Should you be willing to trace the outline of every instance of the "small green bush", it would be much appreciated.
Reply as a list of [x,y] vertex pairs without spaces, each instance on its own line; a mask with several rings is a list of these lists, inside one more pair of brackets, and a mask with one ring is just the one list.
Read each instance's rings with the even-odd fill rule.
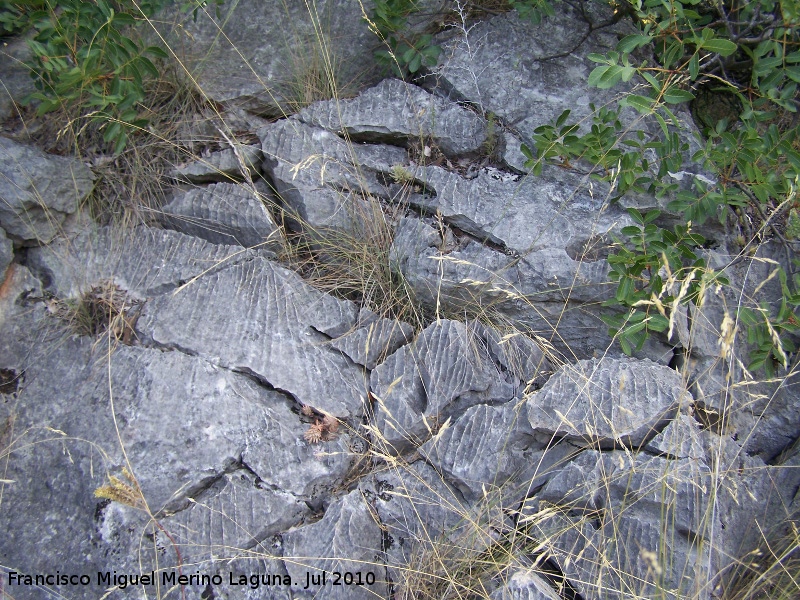
[[144,81],[159,78],[159,70],[150,58],[167,58],[166,52],[159,47],[142,45],[136,35],[135,26],[152,15],[164,5],[165,0],[136,1],[130,0],[85,2],[78,0],[45,0],[32,6],[17,7],[16,27],[22,23],[34,31],[29,43],[33,53],[31,68],[38,90],[24,100],[38,103],[37,112],[41,115],[63,108],[73,115],[76,110],[81,119],[99,124],[103,131],[103,139],[118,153],[125,147],[130,131],[147,127],[147,121],[136,108],[145,98]]
[[[0,22],[7,33],[33,30],[29,43],[34,57],[29,65],[38,90],[27,97],[24,102],[36,102],[39,116],[62,108],[86,121],[98,124],[103,129],[103,138],[117,154],[125,148],[130,132],[147,127],[148,121],[139,107],[145,98],[145,81],[159,78],[160,70],[152,59],[167,59],[167,53],[160,47],[142,45],[136,28],[167,5],[170,0],[98,0],[91,2],[76,0],[36,0],[32,2],[16,3],[3,0],[0,6]],[[193,10],[195,15],[203,2],[190,0],[180,5],[183,12]],[[215,0],[218,8],[223,0]]]
[[432,43],[432,34],[414,34],[409,32],[407,28],[407,21],[409,16],[418,10],[415,0],[375,0],[372,24],[375,32],[381,39],[386,47],[376,52],[376,59],[400,77],[418,72],[422,66],[431,66],[435,64],[441,51],[441,47]]

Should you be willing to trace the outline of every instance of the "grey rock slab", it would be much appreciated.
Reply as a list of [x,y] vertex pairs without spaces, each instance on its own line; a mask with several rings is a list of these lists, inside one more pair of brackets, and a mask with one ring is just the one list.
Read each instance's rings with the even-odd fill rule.
[[[228,502],[214,499],[227,488],[221,484],[226,473],[240,473],[243,461],[258,478],[273,489],[308,497],[325,482],[331,483],[349,467],[348,457],[336,456],[320,459],[313,448],[303,440],[304,425],[290,407],[292,403],[286,396],[265,388],[252,379],[182,353],[137,348],[121,347],[113,354],[111,380],[117,420],[121,425],[121,440],[142,484],[142,489],[153,510],[178,511],[201,502]],[[274,515],[278,524],[291,519],[298,510],[285,503]],[[249,464],[252,455],[266,457]],[[94,392],[102,398],[102,387]],[[240,535],[234,527],[231,536]],[[162,431],[168,423],[169,433]],[[174,381],[184,382],[176,387]],[[287,514],[279,514],[285,507]]]
[[483,327],[481,334],[486,341],[488,349],[495,362],[526,384],[526,388],[538,388],[552,375],[554,368],[546,353],[549,349],[544,340],[535,338],[529,333],[513,327],[509,327],[502,331],[489,327]]
[[[17,396],[0,404],[3,436],[12,418],[15,443],[4,472],[14,482],[4,486],[4,510],[0,512],[0,522],[7,533],[0,540],[0,554],[5,565],[24,573],[75,572],[92,574],[92,586],[76,591],[75,598],[98,598],[104,589],[95,579],[96,571],[147,572],[152,568],[178,569],[175,543],[183,551],[183,565],[190,556],[204,572],[213,570],[214,558],[227,559],[236,549],[271,548],[268,538],[293,524],[308,511],[304,501],[323,488],[328,489],[350,466],[344,455],[322,457],[302,439],[304,425],[290,407],[292,401],[246,377],[181,353],[122,346],[110,355],[89,338],[67,338],[27,368],[25,384]],[[132,489],[136,484],[143,496],[131,491],[127,505],[94,498],[94,490],[108,483],[112,474]],[[243,462],[249,453],[262,458],[253,468]],[[128,465],[138,483],[134,484],[120,471]],[[164,529],[152,526],[155,513]]]
[[34,276],[27,267],[13,262],[7,267],[4,278],[0,286],[0,338],[3,342],[0,346],[0,368],[15,372],[17,377],[21,377],[28,365],[47,353],[57,336],[53,336],[48,326],[47,311],[41,300],[43,296],[41,281]]
[[[336,599],[387,597],[388,589],[382,557],[383,532],[371,508],[360,490],[356,489],[331,503],[320,521],[291,530],[283,535],[283,551],[284,563],[294,583],[294,597],[305,598],[317,598],[322,597]],[[349,572],[353,577],[350,585],[345,585],[344,574]],[[368,572],[374,579],[374,583],[366,585]],[[364,585],[353,585],[359,578]]]
[[[530,535],[544,544],[544,549],[584,598],[624,598],[632,585],[643,597],[683,598],[709,582],[713,574],[708,571],[708,544],[697,543],[711,535],[702,496],[696,488],[711,485],[710,472],[707,464],[692,460],[674,462],[655,457],[627,456],[618,452],[602,454],[587,450],[548,482],[536,498],[535,507],[523,519],[531,524]],[[599,580],[603,581],[601,589],[593,585]]]
[[367,381],[363,369],[330,345],[330,338],[350,330],[356,322],[357,310],[354,305],[314,290],[294,273],[260,257],[203,276],[179,293],[156,298],[147,304],[137,324],[137,329],[156,344],[168,348],[181,348],[227,368],[249,373],[277,388],[289,393],[300,402],[332,415],[347,417],[362,413]]
[[395,79],[387,79],[360,94],[352,100],[331,100],[314,104],[297,114],[297,118],[303,122],[335,132],[345,131],[353,140],[400,144],[412,140],[423,140],[432,142],[447,155],[455,155],[478,152],[487,139],[486,121],[479,115],[452,102],[436,96],[414,85]]
[[551,445],[537,441],[528,423],[524,404],[510,402],[499,406],[478,405],[467,409],[456,422],[441,430],[420,448],[420,454],[445,474],[446,479],[459,490],[465,498],[472,502],[494,495],[501,496],[508,507],[523,499],[526,493],[542,484],[551,472],[577,451],[567,444]]
[[525,166],[528,159],[521,151],[522,141],[518,136],[506,130],[501,131],[503,147],[502,147],[501,158],[505,165],[511,169],[520,173],[528,173],[530,169]]
[[646,444],[645,449],[652,454],[670,457],[674,459],[684,459],[689,458],[699,460],[705,460],[706,449],[698,421],[685,414],[680,414],[651,440]]
[[[312,4],[299,0],[265,3],[258,0],[246,0],[221,7],[218,18],[213,8],[200,10],[195,21],[191,11],[180,16],[166,37],[166,43],[185,52],[184,61],[194,82],[213,100],[246,109],[257,114],[274,117],[284,115],[307,101],[308,95],[335,89],[339,95],[355,92],[360,85],[378,82],[378,69],[372,55],[377,41],[363,17],[361,3],[338,0],[320,0]],[[175,17],[175,11],[165,14],[164,22]],[[335,81],[328,79],[331,70]]]
[[[186,357],[183,353],[120,348],[115,355],[114,368],[120,372],[113,380],[116,397],[117,417],[127,425],[122,439],[130,459],[138,468],[140,479],[153,485],[165,478],[152,492],[145,482],[141,487],[156,511],[164,506],[168,512],[184,509],[192,503],[211,502],[227,503],[223,495],[219,501],[214,499],[227,488],[219,483],[225,473],[238,472],[243,461],[261,481],[277,490],[283,490],[283,500],[270,499],[278,508],[273,514],[273,533],[297,514],[297,507],[285,502],[287,493],[310,497],[318,489],[340,477],[350,464],[346,456],[335,456],[319,459],[312,447],[303,440],[304,426],[290,408],[291,402],[286,396],[265,388],[251,378],[236,374],[197,358]],[[236,527],[255,527],[243,503],[244,519],[230,530],[231,538],[244,535]],[[183,475],[165,472],[163,464],[179,464]],[[185,382],[180,393],[170,392],[176,381]],[[169,415],[170,433],[163,432],[164,415]],[[270,523],[262,518],[260,526],[267,528]],[[265,456],[250,464],[251,456]]]
[[687,311],[686,328],[682,332],[681,342],[689,353],[686,369],[695,399],[706,410],[714,430],[738,437],[748,454],[755,454],[769,462],[800,436],[800,423],[796,417],[799,408],[796,378],[792,377],[789,370],[777,365],[775,378],[767,378],[763,369],[744,370],[753,360],[754,345],[747,343],[750,333],[747,324],[740,316],[742,306],[759,312],[764,305],[775,307],[773,315],[780,304],[782,293],[778,271],[781,266],[788,272],[785,250],[776,244],[766,243],[758,248],[754,256],[736,260],[734,254],[726,254],[723,249],[707,251],[705,258],[709,266],[724,274],[730,282],[730,286],[709,288],[699,306],[690,303]]
[[518,393],[520,382],[507,375],[493,362],[479,331],[472,330],[462,322],[442,320],[427,327],[412,344],[404,346],[388,358],[372,372],[370,383],[371,391],[379,400],[375,409],[376,421],[390,449],[399,450],[419,443],[451,417],[455,419],[467,408],[476,404],[501,403],[509,401]]
[[218,183],[209,186],[191,189],[183,193],[178,193],[162,210],[161,220],[167,226],[188,235],[192,235],[216,244],[277,249],[281,243],[281,234],[264,203],[270,197],[267,189],[250,189],[246,186],[229,183]]
[[6,270],[13,260],[13,244],[6,236],[4,231],[0,228],[0,283],[5,279]]
[[47,243],[54,239],[61,231],[68,217],[77,211],[79,203],[85,199],[93,188],[94,176],[89,168],[74,159],[46,154],[34,147],[21,144],[0,136],[0,224],[10,236],[27,244]]
[[[553,476],[522,508],[522,521],[530,525],[530,535],[543,542],[545,550],[584,598],[627,598],[632,585],[643,598],[656,596],[668,598],[707,597],[730,574],[729,569],[754,549],[759,532],[768,531],[787,505],[785,488],[797,489],[792,483],[784,488],[781,478],[792,471],[767,467],[758,459],[744,455],[735,442],[707,431],[698,431],[696,425],[686,418],[677,420],[653,441],[651,450],[665,449],[656,456],[646,453],[585,451]],[[593,584],[602,579],[602,590]]]
[[594,64],[585,58],[588,53],[604,53],[615,48],[619,36],[635,32],[624,21],[590,32],[584,13],[597,25],[613,19],[611,8],[593,2],[583,14],[577,7],[565,6],[537,24],[520,17],[515,10],[478,23],[469,30],[468,37],[458,34],[445,44],[438,63],[427,80],[456,99],[472,101],[485,112],[490,111],[530,138],[535,128],[553,121],[567,108],[572,110],[571,119],[579,121],[591,114],[589,103],[604,107],[620,90],[601,90],[589,87],[587,81]]
[[613,294],[613,284],[608,282],[606,262],[581,262],[572,260],[564,251],[557,248],[547,249],[517,258],[468,238],[444,253],[441,231],[417,218],[403,217],[397,226],[390,254],[391,267],[399,272],[414,291],[416,298],[432,309],[443,306],[456,311],[484,307],[498,314],[500,321],[508,320],[538,336],[545,343],[568,356],[586,357],[612,346],[606,326],[600,318],[596,302]]
[[547,169],[539,177],[523,177],[488,168],[483,169],[472,179],[466,179],[458,174],[436,166],[416,167],[415,176],[432,193],[409,196],[409,202],[433,212],[438,210],[446,222],[459,228],[481,240],[486,240],[522,255],[549,248],[567,249],[572,247],[573,259],[581,255],[591,257],[598,252],[579,252],[578,246],[632,223],[626,212],[608,203],[610,195],[607,183],[591,181],[588,177],[554,167]]
[[304,501],[288,492],[271,488],[245,467],[226,474],[190,503],[188,507],[174,515],[161,520],[161,524],[168,530],[181,549],[181,554],[185,563],[203,567],[228,558],[235,552],[247,551],[268,555],[272,553],[272,536],[298,523],[309,511]]
[[[294,599],[291,579],[278,555],[282,544],[278,535],[270,542],[269,551],[257,552],[251,557],[243,556],[239,558],[225,560],[217,568],[223,577],[223,584],[213,587],[214,597],[220,600],[290,600]],[[198,592],[199,600],[207,600],[207,588],[201,588]]]
[[355,362],[371,370],[401,346],[413,340],[413,327],[406,323],[391,319],[381,318],[367,309],[363,308],[359,312],[358,327],[333,340],[331,345],[345,353]]
[[298,226],[303,227],[312,236],[323,236],[326,229],[358,236],[367,228],[367,221],[375,217],[374,210],[365,199],[365,194],[386,195],[385,187],[377,180],[376,171],[388,171],[393,164],[407,161],[405,150],[384,146],[361,146],[349,144],[331,132],[305,124],[293,119],[285,119],[259,130],[264,158],[263,170],[271,179],[276,191],[290,210]]
[[139,226],[127,232],[106,227],[86,229],[73,240],[59,241],[46,247],[31,249],[28,253],[28,265],[46,284],[47,289],[62,298],[75,298],[99,282],[112,279],[123,289],[140,299],[170,291],[200,275],[249,256],[241,247],[217,245],[182,233]]
[[240,145],[236,149],[230,148],[210,152],[208,156],[177,166],[174,170],[173,176],[177,179],[194,183],[227,182],[233,182],[255,177],[260,170],[260,165],[263,157],[259,146],[247,145]]
[[621,445],[625,447],[638,447],[659,432],[675,415],[679,408],[691,402],[691,395],[687,392],[681,376],[675,371],[647,360],[606,358],[581,361],[574,365],[566,365],[552,377],[540,390],[529,395],[527,401],[529,422],[535,431],[576,441],[589,446],[610,447]]
[[556,591],[546,580],[532,571],[518,570],[499,588],[493,592],[489,599],[494,600],[560,600],[561,596]]

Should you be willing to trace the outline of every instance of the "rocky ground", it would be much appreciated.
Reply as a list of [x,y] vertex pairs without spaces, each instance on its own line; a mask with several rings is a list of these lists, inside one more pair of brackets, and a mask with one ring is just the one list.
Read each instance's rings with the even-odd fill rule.
[[[780,254],[766,243],[755,257],[731,262],[730,241],[722,229],[709,227],[708,264],[725,269],[731,288],[709,291],[704,305],[683,313],[671,338],[655,338],[634,359],[623,356],[607,335],[600,304],[615,294],[606,259],[612,235],[631,222],[624,202],[611,202],[612,190],[578,172],[552,167],[538,177],[526,176],[519,145],[568,106],[579,119],[611,96],[586,86],[588,53],[607,50],[628,30],[599,12],[592,27],[569,6],[539,27],[506,12],[476,24],[467,37],[445,31],[440,64],[416,84],[375,77],[353,98],[317,102],[288,117],[275,118],[284,97],[266,95],[246,75],[230,79],[229,51],[198,66],[214,99],[247,116],[259,143],[225,148],[175,169],[176,192],[155,218],[132,229],[97,225],[78,209],[96,177],[81,161],[48,154],[10,137],[0,137],[0,507],[0,596],[12,598],[306,598],[485,597],[499,599],[720,598],[739,565],[798,508],[798,394],[794,380],[748,381],[741,356],[720,345],[724,321],[743,296],[754,302],[775,297],[770,261]],[[285,259],[293,246],[336,273],[355,239],[412,291],[412,312],[380,312],[365,299],[321,292]],[[256,8],[243,1],[237,9],[250,26],[228,22],[243,49],[257,30]],[[258,51],[248,57],[259,78],[278,69]],[[639,194],[628,205],[663,209],[666,201]],[[211,38],[200,29],[192,39],[204,57]]]

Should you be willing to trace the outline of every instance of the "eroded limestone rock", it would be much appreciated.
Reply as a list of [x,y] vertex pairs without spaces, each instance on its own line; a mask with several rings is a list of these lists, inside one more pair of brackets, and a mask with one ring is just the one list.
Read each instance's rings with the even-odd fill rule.
[[636,448],[660,431],[674,416],[681,406],[687,406],[691,400],[680,375],[672,369],[643,360],[606,358],[601,360],[592,359],[565,366],[546,383],[541,390],[527,397],[528,420],[535,431],[559,438],[563,437],[591,447],[619,447]]
[[183,193],[179,193],[163,209],[162,221],[172,229],[218,244],[236,244],[246,247],[254,247],[276,249],[281,246],[281,234],[265,205],[265,201],[271,201],[269,190],[260,185],[254,189],[230,183],[219,183],[206,187],[198,187]]
[[21,144],[0,136],[0,225],[11,236],[27,244],[48,243],[61,232],[67,218],[75,213],[79,205],[92,190],[94,176],[88,167],[76,160],[64,157],[49,155],[31,146]]
[[[356,489],[330,505],[320,521],[293,530],[283,535],[284,548],[283,555],[287,571],[299,585],[293,589],[294,597],[307,598],[357,599],[364,598],[386,597],[389,590],[382,559],[383,532],[372,511],[361,491]],[[346,586],[343,577],[347,571],[355,578]],[[317,584],[303,590],[310,577],[317,579]],[[359,576],[362,585],[355,585],[352,581],[359,581]],[[323,584],[322,571],[327,573]],[[340,573],[340,579],[336,578],[335,572]]]
[[446,155],[457,155],[479,151],[486,140],[486,122],[481,116],[445,99],[437,97],[414,85],[395,79],[386,79],[376,86],[363,92],[353,100],[333,100],[314,104],[299,113],[298,120],[337,133],[341,131],[346,132],[352,139],[360,141],[392,143],[396,145],[412,140],[431,142],[440,148]]
[[479,333],[459,322],[442,320],[426,328],[412,344],[402,347],[373,371],[370,383],[372,392],[378,399],[374,407],[376,422],[391,453],[420,443],[435,431],[449,418],[455,419],[462,411],[476,404],[496,404],[509,401],[519,393],[520,381],[503,373],[493,361]]

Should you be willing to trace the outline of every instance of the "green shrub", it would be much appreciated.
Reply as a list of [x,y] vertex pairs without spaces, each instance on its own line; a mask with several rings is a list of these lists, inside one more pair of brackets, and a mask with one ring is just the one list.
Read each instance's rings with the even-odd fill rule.
[[147,120],[139,114],[138,106],[144,99],[144,83],[147,78],[158,79],[159,70],[150,58],[167,58],[164,49],[153,46],[143,46],[135,34],[135,25],[151,16],[164,4],[165,0],[152,0],[138,3],[132,0],[84,2],[79,0],[44,0],[35,10],[21,10],[21,16],[34,33],[29,43],[33,53],[31,68],[38,90],[26,98],[26,102],[37,101],[40,115],[60,109],[70,112],[77,111],[82,119],[101,124],[104,139],[118,153],[126,146],[129,131],[147,126]]
[[[149,121],[143,115],[141,104],[145,99],[145,82],[149,79],[158,79],[161,71],[151,59],[165,59],[168,55],[162,48],[141,44],[136,28],[168,4],[171,0],[96,0],[92,2],[77,0],[39,0],[23,3],[13,3],[3,0],[0,20],[6,32],[33,30],[29,43],[34,57],[29,65],[38,90],[27,97],[24,102],[36,102],[39,115],[62,109],[100,127],[105,141],[118,153],[123,150],[131,132],[147,127]],[[183,11],[193,10],[196,18],[197,11],[204,2],[190,0],[180,5]],[[217,9],[223,0],[214,0]],[[85,122],[77,130],[85,130]]]
[[432,44],[432,34],[415,34],[408,31],[407,22],[409,16],[418,10],[415,0],[375,0],[372,25],[376,34],[380,37],[386,47],[376,52],[376,59],[400,77],[410,74],[414,74],[423,66],[431,66],[435,64],[441,51],[441,47]]
[[[765,1],[729,7],[700,0],[632,0],[626,8],[641,32],[622,38],[613,52],[588,55],[597,65],[587,83],[605,90],[640,76],[635,92],[627,94],[615,107],[596,110],[591,132],[581,135],[577,123],[568,123],[569,111],[565,111],[555,123],[534,130],[534,148],[522,147],[534,176],[540,173],[545,162],[571,168],[573,160],[589,161],[594,177],[610,182],[617,198],[629,192],[648,191],[660,197],[672,193],[667,209],[683,215],[684,225],[670,231],[657,226],[658,212],[630,214],[638,225],[622,229],[625,240],[617,240],[617,251],[609,256],[612,278],[619,284],[612,304],[626,309],[626,315],[608,315],[605,320],[627,354],[641,347],[651,332],[666,331],[677,305],[699,301],[704,286],[727,281],[707,267],[696,251],[705,241],[690,229],[712,218],[725,222],[732,210],[749,210],[761,217],[758,236],[769,230],[781,240],[782,236],[765,212],[790,211],[797,203],[797,188],[800,181],[800,138],[796,119],[786,117],[798,111],[797,90],[800,75],[800,4],[797,0]],[[790,336],[797,333],[800,280],[778,269],[784,295],[779,310],[742,308],[739,313],[753,347],[749,369],[765,369],[770,376],[778,365],[788,366],[787,353],[795,349]],[[689,149],[676,130],[682,126],[670,107],[694,100],[700,90],[735,97],[734,112],[709,121],[706,113],[699,124],[705,128],[702,148],[690,158],[715,174],[716,182],[697,176],[692,191],[682,190],[667,174],[681,172]],[[660,135],[647,143],[642,132],[625,132],[618,116],[625,106],[660,124]],[[656,164],[649,164],[643,151],[655,150]],[[665,286],[663,272],[670,274],[670,286]],[[642,59],[646,49],[652,49],[652,58]]]

